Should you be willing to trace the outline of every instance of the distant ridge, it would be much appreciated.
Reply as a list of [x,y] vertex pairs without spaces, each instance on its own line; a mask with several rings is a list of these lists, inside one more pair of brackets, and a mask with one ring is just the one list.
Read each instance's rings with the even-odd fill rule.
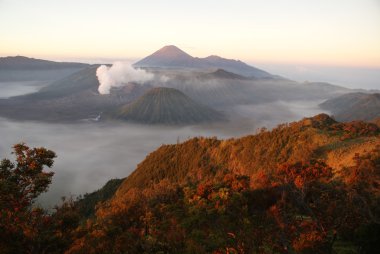
[[363,93],[349,93],[326,101],[319,105],[321,108],[329,110],[334,116],[338,121],[352,121],[357,120],[370,121],[376,118],[380,118],[380,93],[369,94]]
[[88,64],[69,62],[58,62],[38,59],[21,56],[9,56],[7,57],[0,57],[0,70],[49,70],[68,69],[73,68],[77,69],[86,67]]
[[164,47],[139,61],[134,64],[135,67],[148,68],[161,68],[194,69],[198,70],[203,69],[209,70],[210,69],[221,69],[240,75],[247,77],[265,78],[272,77],[272,75],[264,71],[254,67],[248,65],[238,60],[227,59],[217,56],[213,55],[205,58],[196,58],[191,56],[182,50],[177,47],[173,45],[169,45]]
[[203,77],[213,79],[217,78],[220,79],[243,80],[250,80],[247,77],[230,72],[227,71],[223,69],[217,69],[216,71],[209,73],[204,74]]
[[151,89],[138,99],[136,101],[126,105],[119,109],[116,113],[111,115],[115,118],[139,123],[156,124],[179,124],[177,125],[186,124],[193,124],[197,123],[218,121],[223,120],[222,114],[206,106],[199,104],[192,100],[179,90],[171,88],[160,87]]

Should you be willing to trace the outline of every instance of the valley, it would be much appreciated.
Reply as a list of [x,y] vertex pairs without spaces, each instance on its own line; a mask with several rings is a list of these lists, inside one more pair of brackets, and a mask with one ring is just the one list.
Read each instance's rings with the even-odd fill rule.
[[[41,202],[47,206],[52,206],[62,196],[77,195],[95,190],[111,178],[127,177],[147,154],[162,144],[170,144],[198,136],[228,138],[257,133],[263,127],[271,129],[282,123],[295,121],[324,112],[329,113],[331,108],[318,106],[327,99],[333,100],[337,95],[349,96],[354,90],[325,83],[298,83],[266,72],[247,65],[242,62],[213,56],[202,59],[193,57],[174,46],[166,46],[135,64],[137,68],[141,68],[154,77],[142,83],[132,81],[110,88],[110,94],[99,94],[98,90],[100,83],[96,73],[101,64],[89,65],[72,63],[64,64],[20,57],[2,59],[3,71],[20,72],[30,71],[51,73],[55,78],[48,75],[37,77],[41,81],[28,81],[33,85],[39,85],[38,91],[30,93],[31,90],[18,90],[18,84],[22,85],[26,82],[14,77],[7,86],[0,87],[4,98],[0,99],[1,128],[1,134],[5,139],[0,150],[3,157],[7,157],[12,144],[23,142],[37,146],[47,145],[62,155],[57,159],[56,172],[56,181],[49,192],[41,197]],[[82,157],[93,159],[76,167],[70,164]],[[72,178],[77,178],[70,186],[58,184]],[[68,71],[63,77],[54,72],[58,70]],[[103,172],[105,165],[111,165],[114,170]],[[234,73],[235,68],[239,69],[243,64],[246,71]],[[87,144],[88,147],[75,151],[79,144]],[[7,96],[8,90],[15,92],[17,96]],[[98,158],[94,155],[99,153],[105,155]],[[28,129],[28,133],[23,133],[24,128]],[[0,80],[6,78],[0,75]],[[73,67],[80,69],[73,71]]]
[[[36,92],[4,99],[0,99],[0,116],[16,120],[33,120],[51,122],[73,123],[87,119],[93,119],[100,115],[109,115],[104,118],[100,117],[99,120],[115,120],[127,119],[118,117],[111,118],[118,109],[128,104],[136,108],[137,100],[151,88],[162,87],[177,89],[197,104],[205,106],[221,115],[224,114],[223,119],[236,121],[237,114],[231,114],[232,108],[236,109],[242,107],[253,109],[269,103],[304,101],[321,101],[357,91],[325,83],[300,83],[276,76],[250,66],[240,61],[231,60],[213,56],[205,59],[195,58],[174,46],[166,46],[151,55],[134,64],[136,70],[121,62],[119,68],[128,68],[118,72],[113,81],[110,75],[110,94],[100,94],[98,88],[102,85],[97,76],[97,71],[102,65],[87,65],[70,63],[66,65],[53,62],[23,58],[10,61],[11,57],[1,61],[20,65],[21,67],[6,67],[16,72],[23,66],[39,69],[44,68],[50,69],[61,68],[74,65],[81,69],[64,77],[57,76],[46,85]],[[132,79],[122,81],[116,79],[136,75],[139,70],[148,74],[150,79],[138,83]],[[165,124],[180,124],[195,123],[188,112],[183,111],[181,120],[168,122],[157,120]],[[106,74],[112,70],[112,66],[106,67]],[[149,119],[141,119],[142,122],[149,122]],[[242,73],[236,70],[247,70]],[[177,108],[183,105],[172,106]],[[179,98],[178,103],[183,104]],[[153,117],[159,119],[159,115]],[[215,117],[209,119],[213,121]]]
[[120,1],[82,0],[48,1],[0,0],[0,254],[375,254],[380,249],[380,0],[314,1],[292,0],[267,0]]
[[[341,251],[330,234],[342,236],[354,246],[373,247],[356,241],[358,227],[340,221],[342,217],[324,206],[339,205],[347,216],[356,216],[359,227],[375,227],[373,213],[377,208],[378,186],[379,116],[378,92],[374,90],[350,89],[321,82],[296,82],[247,65],[242,62],[214,56],[203,58],[192,57],[175,46],[167,46],[132,65],[120,62],[106,65],[63,64],[26,58],[14,59],[37,65],[25,65],[31,72],[15,68],[2,78],[9,81],[0,83],[0,134],[3,138],[0,148],[0,157],[12,157],[10,148],[15,144],[47,147],[57,153],[52,171],[54,178],[48,191],[39,195],[35,202],[53,215],[46,215],[50,222],[36,233],[37,238],[42,236],[48,247],[60,252],[79,253],[90,250],[94,253],[118,253],[133,249],[133,253],[164,251],[168,253],[217,253],[224,245],[231,249],[280,251],[285,246],[301,252],[313,249]],[[43,237],[43,231],[56,230],[59,234]],[[358,199],[366,209],[353,208]],[[63,229],[59,228],[66,220],[71,222]],[[235,216],[245,220],[232,223]],[[273,231],[255,230],[264,226]],[[358,185],[370,187],[355,191]],[[299,214],[310,222],[299,221]],[[312,237],[304,244],[303,236]],[[25,81],[35,67],[37,71]],[[346,198],[347,194],[354,197],[356,201]],[[369,172],[363,170],[362,166],[371,168]],[[281,237],[292,243],[278,241]],[[294,222],[299,229],[292,231]],[[359,169],[362,177],[355,177]],[[326,114],[334,114],[335,119]],[[126,245],[118,245],[122,240]]]

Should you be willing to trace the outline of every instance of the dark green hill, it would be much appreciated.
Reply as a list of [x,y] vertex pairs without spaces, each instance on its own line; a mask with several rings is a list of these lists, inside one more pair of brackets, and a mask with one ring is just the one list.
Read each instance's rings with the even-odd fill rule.
[[124,106],[115,113],[114,113],[109,116],[119,119],[135,122],[151,124],[187,124],[218,121],[223,120],[223,115],[220,113],[206,106],[197,103],[178,90],[171,88],[165,88],[162,87],[158,88],[154,88],[150,90],[134,102],[131,103]]

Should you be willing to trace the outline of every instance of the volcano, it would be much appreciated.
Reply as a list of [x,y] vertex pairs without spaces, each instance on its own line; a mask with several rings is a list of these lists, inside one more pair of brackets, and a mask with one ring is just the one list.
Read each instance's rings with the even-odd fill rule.
[[171,88],[157,87],[159,88],[154,88],[145,93],[145,94],[135,101],[122,107],[118,110],[110,115],[114,118],[134,122],[150,124],[181,125],[184,124],[191,124],[220,121],[224,119],[223,115],[219,112],[198,103],[191,99],[179,90]]
[[173,45],[169,45],[164,47],[150,55],[135,63],[134,66],[140,68],[151,68],[174,69],[204,70],[210,71],[211,70],[223,69],[223,70],[247,77],[264,78],[270,78],[274,76],[264,71],[246,64],[244,62],[237,60],[227,59],[214,55],[203,58],[199,58],[193,57],[177,47]]

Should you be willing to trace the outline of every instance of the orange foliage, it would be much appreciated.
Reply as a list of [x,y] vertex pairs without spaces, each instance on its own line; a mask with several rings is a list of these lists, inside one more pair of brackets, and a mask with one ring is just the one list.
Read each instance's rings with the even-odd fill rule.
[[302,189],[304,186],[316,181],[327,181],[331,179],[333,175],[331,167],[326,166],[325,162],[319,161],[312,161],[308,163],[297,163],[292,165],[286,164],[280,165],[277,172],[279,181],[285,183],[293,183],[297,188]]

